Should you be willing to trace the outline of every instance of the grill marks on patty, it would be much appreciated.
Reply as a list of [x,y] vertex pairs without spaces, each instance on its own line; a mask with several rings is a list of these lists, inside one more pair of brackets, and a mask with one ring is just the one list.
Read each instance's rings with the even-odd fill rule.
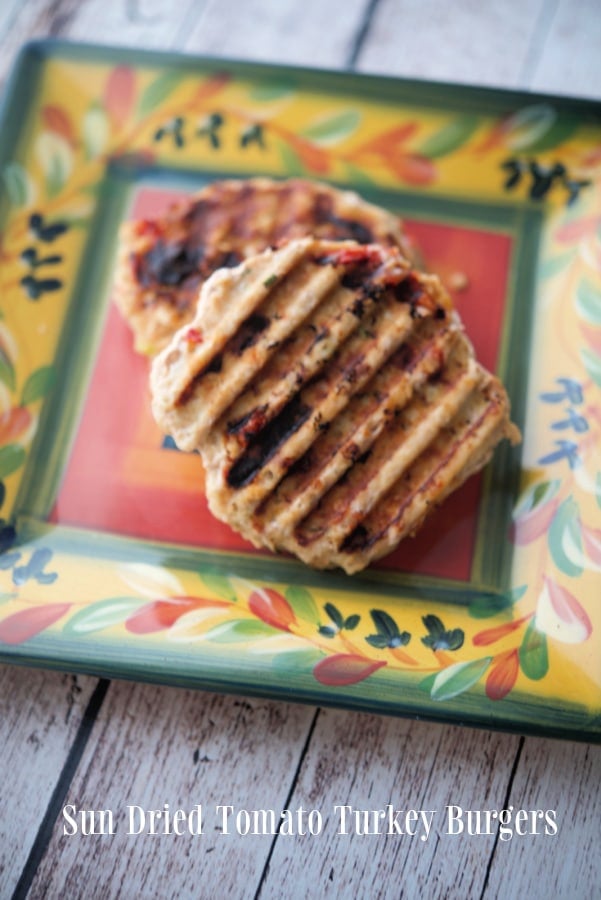
[[311,235],[337,241],[352,239],[360,243],[374,242],[399,248],[406,255],[410,250],[397,217],[362,200],[353,192],[336,190],[328,185],[296,179],[278,182],[265,177],[240,181],[226,180],[210,184],[189,200],[174,206],[160,218],[127,223],[122,230],[123,249],[118,268],[116,302],[134,331],[137,349],[151,354],[165,346],[177,329],[192,319],[200,287],[217,269],[237,266],[246,258],[287,241]]
[[[216,275],[203,289],[193,329],[204,329],[203,343],[189,343],[183,329],[154,363],[152,373],[153,407],[158,421],[183,448],[200,450],[206,472],[207,497],[212,511],[258,545],[292,552],[311,565],[323,568],[338,565],[352,573],[392,549],[401,538],[415,530],[429,510],[486,460],[499,439],[518,434],[509,422],[507,398],[499,382],[475,361],[472,349],[437,278],[414,272],[395,250],[305,239],[247,261],[242,267]],[[219,374],[208,371],[215,357],[222,361]],[[222,311],[215,328],[208,327],[219,305]]]

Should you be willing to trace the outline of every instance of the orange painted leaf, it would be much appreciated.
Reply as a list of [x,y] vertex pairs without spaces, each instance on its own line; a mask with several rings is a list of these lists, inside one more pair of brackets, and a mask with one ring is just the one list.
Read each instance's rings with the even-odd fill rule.
[[10,443],[14,441],[28,429],[31,423],[32,419],[31,415],[25,407],[14,407],[0,416],[0,444]]
[[360,682],[368,677],[380,668],[386,665],[386,661],[377,661],[355,654],[336,654],[323,659],[317,663],[313,671],[314,676],[319,683],[329,686],[345,686]]
[[147,634],[168,629],[183,615],[195,609],[214,607],[230,607],[229,603],[225,601],[195,597],[187,597],[183,596],[157,600],[145,605],[128,618],[125,624],[126,630],[135,634]]
[[406,184],[419,185],[427,185],[436,180],[437,172],[435,163],[425,157],[418,154],[391,155],[387,157],[386,161],[398,179]]
[[270,588],[263,588],[255,591],[251,594],[248,605],[250,611],[264,622],[278,629],[288,631],[291,625],[296,625],[296,620],[292,608],[282,594]]
[[519,670],[519,654],[517,649],[515,649],[501,655],[491,669],[486,681],[485,690],[488,697],[492,700],[501,700],[509,693],[515,684]]
[[53,603],[29,608],[15,613],[0,622],[0,643],[17,644],[25,642],[48,628],[61,618],[69,609],[72,604],[64,603]]
[[204,100],[215,95],[225,87],[231,80],[231,75],[226,72],[218,72],[201,82],[195,96],[195,100]]
[[328,172],[330,168],[330,160],[328,152],[303,140],[294,140],[292,143],[300,159],[305,167],[309,170],[319,174],[324,174]]
[[41,111],[41,116],[46,130],[50,131],[61,136],[71,144],[75,144],[75,137],[73,128],[70,117],[65,110],[55,105],[45,105]]
[[352,152],[352,158],[366,154],[389,155],[392,148],[397,148],[408,141],[416,132],[419,127],[419,123],[415,121],[410,121],[397,126],[373,138],[362,144]]
[[476,646],[487,646],[503,638],[519,628],[522,624],[530,619],[532,614],[529,614],[521,618],[513,621],[507,622],[495,627],[481,631],[473,637],[473,644]]
[[125,65],[119,65],[112,70],[106,82],[103,99],[105,108],[111,118],[118,127],[123,127],[134,107],[136,95],[135,75],[133,69]]

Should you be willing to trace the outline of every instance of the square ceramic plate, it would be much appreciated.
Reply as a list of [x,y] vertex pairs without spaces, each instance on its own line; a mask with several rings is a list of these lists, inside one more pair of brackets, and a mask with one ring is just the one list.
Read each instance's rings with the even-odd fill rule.
[[[5,661],[590,740],[601,734],[601,227],[601,125],[599,105],[523,94],[65,44],[37,43],[24,48],[7,92],[0,133],[1,216],[0,469],[3,520],[0,529],[0,655]],[[147,360],[138,356],[110,297],[119,223],[127,217],[157,214],[175,198],[221,176],[306,176],[348,187],[402,215],[432,268],[457,289],[454,297],[481,359],[505,380],[525,440],[520,448],[499,447],[491,464],[441,508],[423,533],[359,577],[312,571],[292,560],[255,551],[207,513],[199,458],[177,452],[157,430],[148,411]]]

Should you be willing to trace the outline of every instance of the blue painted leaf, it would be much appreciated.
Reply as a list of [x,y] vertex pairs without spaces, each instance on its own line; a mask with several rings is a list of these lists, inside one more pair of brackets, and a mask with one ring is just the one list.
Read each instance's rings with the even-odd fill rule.
[[545,635],[536,629],[534,622],[531,622],[526,631],[521,645],[519,651],[519,659],[521,668],[525,676],[532,680],[540,680],[548,673],[548,655],[547,640]]
[[548,533],[548,543],[554,563],[565,574],[572,577],[578,577],[583,571],[583,545],[578,503],[570,496],[558,508],[551,523]]
[[9,444],[0,448],[0,479],[4,479],[18,469],[24,463],[26,456],[25,451],[21,445],[17,444]]
[[590,323],[596,326],[601,326],[601,293],[588,279],[583,278],[578,285],[576,292],[576,299],[575,303],[577,311],[580,315]]
[[96,602],[79,610],[68,620],[63,629],[64,633],[81,635],[96,632],[123,623],[131,615],[147,602],[145,599],[128,597],[115,597]]
[[417,149],[417,153],[430,159],[435,159],[453,153],[469,139],[477,128],[479,123],[479,116],[465,115],[457,118],[432,135]]
[[442,701],[450,699],[466,691],[478,682],[491,663],[493,657],[486,657],[474,661],[459,663],[448,667],[436,674],[432,684],[430,696],[433,700]]

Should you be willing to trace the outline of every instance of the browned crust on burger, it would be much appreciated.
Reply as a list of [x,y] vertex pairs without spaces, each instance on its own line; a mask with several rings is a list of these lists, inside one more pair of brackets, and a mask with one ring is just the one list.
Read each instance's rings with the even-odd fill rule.
[[206,473],[207,500],[213,513],[258,546],[291,552],[317,569],[339,566],[351,574],[393,549],[404,537],[413,534],[436,506],[489,458],[500,439],[519,440],[519,433],[509,418],[509,400],[499,380],[479,364],[439,278],[414,271],[395,248],[329,242],[306,238],[251,258],[239,267],[216,273],[203,287],[194,321],[179,331],[153,364],[151,378],[154,417],[182,449],[200,451]]
[[215,181],[189,199],[175,205],[160,218],[125,223],[121,230],[115,294],[116,303],[133,330],[136,350],[152,355],[166,345],[176,330],[192,319],[200,287],[217,268],[236,266],[245,258],[287,241],[310,235],[335,240],[352,240],[398,247],[405,256],[412,252],[398,217],[365,201],[352,191],[340,190],[321,183],[300,179],[278,181],[262,177],[252,179]]

